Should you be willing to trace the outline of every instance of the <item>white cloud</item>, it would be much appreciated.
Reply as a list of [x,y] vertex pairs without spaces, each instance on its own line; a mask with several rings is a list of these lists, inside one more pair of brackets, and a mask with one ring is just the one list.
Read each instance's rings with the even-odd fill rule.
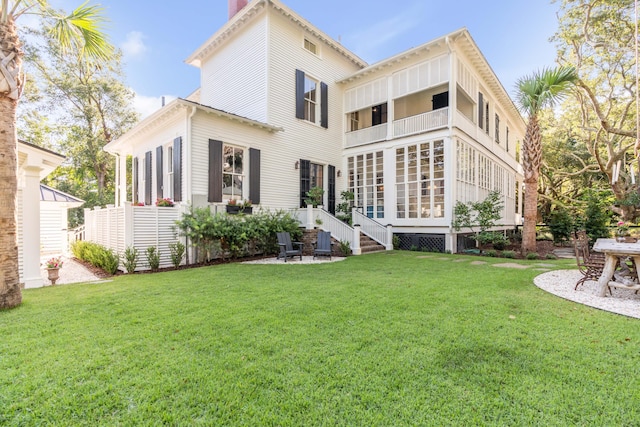
[[[141,95],[136,93],[135,97],[133,102],[135,110],[140,113],[142,120],[162,107],[162,96],[158,97],[152,97]],[[175,96],[165,95],[165,105],[177,98]]]
[[133,31],[128,33],[125,41],[120,46],[125,56],[134,58],[143,55],[147,51],[147,47],[143,40],[147,37],[141,32],[137,31]]

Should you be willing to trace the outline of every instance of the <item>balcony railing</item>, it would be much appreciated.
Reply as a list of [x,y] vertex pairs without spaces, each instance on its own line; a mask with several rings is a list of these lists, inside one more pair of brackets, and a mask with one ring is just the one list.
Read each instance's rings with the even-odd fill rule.
[[387,123],[382,124],[354,131],[346,133],[346,147],[351,147],[385,140],[387,136]]
[[447,107],[394,121],[393,124],[393,137],[395,138],[424,132],[448,126],[449,108]]

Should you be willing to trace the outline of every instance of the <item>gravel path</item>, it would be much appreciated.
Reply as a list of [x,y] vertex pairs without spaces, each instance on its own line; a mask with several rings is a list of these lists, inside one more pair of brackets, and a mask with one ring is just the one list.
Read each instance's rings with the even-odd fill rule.
[[597,296],[597,281],[587,281],[575,291],[574,289],[575,283],[580,279],[581,273],[577,270],[557,270],[544,273],[538,276],[534,280],[534,284],[544,290],[557,296],[573,301],[596,308],[635,318],[640,318],[640,293],[636,295],[634,291],[612,288],[613,296],[610,296],[607,291],[607,297],[601,297]]
[[[72,258],[63,257],[63,264],[59,271],[59,278],[56,282],[56,285],[85,282],[99,281],[101,279],[95,275],[80,263]],[[44,266],[44,259],[42,263],[41,274],[44,282],[44,286],[50,286],[50,282],[48,279],[48,273]]]

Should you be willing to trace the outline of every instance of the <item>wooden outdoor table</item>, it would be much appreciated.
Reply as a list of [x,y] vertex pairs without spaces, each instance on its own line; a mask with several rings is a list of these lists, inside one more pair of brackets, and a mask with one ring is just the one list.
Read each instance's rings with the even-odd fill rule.
[[624,243],[618,242],[614,239],[604,239],[602,238],[597,240],[593,247],[593,250],[605,254],[605,265],[601,276],[598,282],[599,290],[599,296],[604,297],[608,286],[620,288],[636,290],[640,288],[639,284],[628,285],[617,282],[611,280],[614,274],[619,257],[632,257],[636,271],[640,271],[640,242],[636,243]]

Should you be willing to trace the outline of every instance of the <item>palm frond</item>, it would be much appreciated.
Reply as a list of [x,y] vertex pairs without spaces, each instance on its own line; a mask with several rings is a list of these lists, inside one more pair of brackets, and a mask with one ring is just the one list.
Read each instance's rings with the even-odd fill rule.
[[564,66],[553,68],[547,68],[519,79],[516,83],[517,90],[516,101],[522,112],[530,116],[538,114],[543,108],[553,105],[561,100],[566,96],[567,90],[577,79],[577,73],[574,67],[569,67]]
[[89,5],[85,2],[68,15],[64,16],[50,9],[48,15],[55,21],[50,30],[51,35],[58,40],[63,50],[76,49],[88,58],[103,61],[109,60],[113,52],[113,47],[109,42],[103,30],[105,20],[103,16],[103,8],[96,5]]

